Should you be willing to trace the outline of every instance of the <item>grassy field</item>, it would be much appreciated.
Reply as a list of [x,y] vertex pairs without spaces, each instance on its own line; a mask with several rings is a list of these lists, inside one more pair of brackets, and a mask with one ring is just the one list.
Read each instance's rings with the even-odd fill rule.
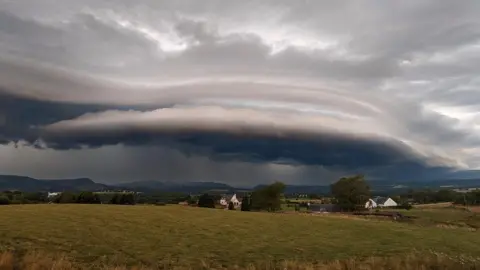
[[416,217],[412,224],[423,226],[433,226],[447,228],[455,228],[472,230],[473,231],[480,230],[480,215],[474,211],[465,211],[465,209],[461,207],[454,208],[446,204],[444,206],[436,205],[437,206],[419,207],[415,206],[415,208],[408,210],[395,210],[403,213],[406,215]]
[[222,266],[257,264],[286,260],[313,263],[320,261],[375,256],[396,256],[410,253],[414,250],[421,253],[433,250],[450,255],[478,256],[480,252],[480,233],[461,230],[450,231],[442,228],[417,226],[389,221],[380,221],[338,217],[326,215],[314,216],[290,214],[275,214],[205,209],[177,206],[125,206],[103,205],[13,205],[0,207],[0,251],[12,250],[16,254],[38,251],[47,254],[62,254],[79,265],[136,265],[153,266],[173,264],[179,266],[198,266],[204,264]]

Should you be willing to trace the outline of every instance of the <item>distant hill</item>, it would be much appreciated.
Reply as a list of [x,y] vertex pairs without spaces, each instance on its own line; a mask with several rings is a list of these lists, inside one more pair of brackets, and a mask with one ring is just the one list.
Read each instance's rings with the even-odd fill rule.
[[0,190],[18,190],[26,192],[49,191],[51,192],[56,191],[98,191],[107,189],[112,188],[107,185],[96,183],[92,180],[87,178],[71,179],[42,180],[23,176],[5,175],[0,175]]
[[[285,187],[285,191],[283,191],[287,194],[326,194],[330,193],[330,186],[312,185],[286,185]],[[261,188],[267,186],[265,185],[257,185],[252,189],[256,189]]]
[[[123,183],[112,185],[97,183],[88,178],[68,179],[37,179],[23,176],[7,175],[0,175],[0,191],[5,190],[17,190],[29,192],[42,191],[96,191],[126,189],[145,193],[154,192],[168,192],[191,193],[213,192],[220,193],[240,192],[247,190],[244,188],[237,188],[227,184],[212,182],[189,182],[183,183],[152,181],[142,181]],[[480,179],[454,179],[450,180],[396,182],[384,181],[369,181],[373,195],[389,195],[402,193],[410,189],[418,190],[423,189],[458,188],[469,188],[480,187]],[[285,193],[290,194],[330,194],[330,185],[286,185]],[[261,188],[266,185],[257,185],[251,189]]]
[[93,191],[114,190],[125,189],[142,192],[166,192],[195,193],[206,192],[210,190],[223,190],[226,192],[235,192],[237,189],[227,184],[211,182],[198,182],[178,183],[170,182],[148,181],[142,181],[109,185],[97,183],[88,178],[68,179],[37,179],[25,176],[7,175],[0,175],[0,191],[7,190],[17,190],[27,192],[31,192],[48,191],[52,192],[65,191]]
[[213,182],[197,182],[177,183],[171,182],[149,181],[137,181],[139,182],[122,183],[117,185],[123,187],[124,187],[130,190],[145,192],[154,191],[172,192],[193,193],[205,192],[211,190],[224,190],[228,192],[235,191],[236,188],[226,184]]

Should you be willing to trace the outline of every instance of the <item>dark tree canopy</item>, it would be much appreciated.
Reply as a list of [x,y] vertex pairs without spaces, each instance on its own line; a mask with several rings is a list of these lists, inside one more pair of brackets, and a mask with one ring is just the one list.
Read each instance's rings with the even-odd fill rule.
[[55,197],[53,201],[56,203],[76,203],[76,197],[74,193],[68,192],[62,192],[61,194],[56,197]]
[[276,182],[272,184],[261,188],[254,191],[251,196],[251,210],[263,210],[272,212],[277,211],[281,209],[281,205],[282,195],[286,186],[280,182]]
[[349,211],[355,210],[356,207],[362,205],[369,199],[371,195],[369,186],[366,182],[363,175],[356,175],[349,177],[344,177],[335,183],[331,185],[331,190],[333,195],[335,199],[335,203],[339,206],[344,210]]
[[210,208],[215,208],[215,201],[213,197],[208,194],[204,194],[199,197],[198,204],[199,207]]
[[10,204],[10,201],[8,197],[4,195],[0,195],[0,205],[6,205]]
[[132,205],[136,204],[136,202],[135,195],[132,193],[117,193],[111,198],[110,202],[111,204],[128,205]]
[[91,192],[81,192],[78,196],[76,200],[77,203],[88,204],[99,204],[101,203],[99,197],[95,193]]
[[241,207],[241,211],[250,211],[251,207],[251,199],[250,195],[245,195],[242,201]]

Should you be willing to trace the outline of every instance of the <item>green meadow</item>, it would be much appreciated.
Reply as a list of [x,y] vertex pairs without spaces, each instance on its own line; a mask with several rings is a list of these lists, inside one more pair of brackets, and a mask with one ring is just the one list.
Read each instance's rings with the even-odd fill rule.
[[[480,256],[480,236],[478,232],[459,229],[448,229],[440,227],[352,217],[327,214],[317,215],[246,212],[179,206],[162,206],[72,205],[40,204],[36,205],[13,205],[0,207],[0,251],[10,251],[14,254],[24,254],[35,252],[46,254],[61,254],[78,265],[117,265],[155,267],[162,265],[172,265],[186,267],[208,265],[228,268],[234,265],[245,267],[250,264],[264,264],[268,262],[295,261],[310,263],[358,258],[402,256],[414,252],[422,253],[437,252],[450,255]],[[420,210],[411,213],[422,215]]]

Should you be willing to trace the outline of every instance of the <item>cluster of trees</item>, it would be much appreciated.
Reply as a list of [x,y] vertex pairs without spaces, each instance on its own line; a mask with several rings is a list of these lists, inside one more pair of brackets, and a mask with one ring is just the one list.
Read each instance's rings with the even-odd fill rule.
[[[255,190],[249,194],[246,194],[243,198],[241,206],[241,211],[267,211],[271,212],[280,210],[282,203],[283,199],[282,195],[285,188],[284,184],[280,182],[276,182],[272,184]],[[198,199],[198,206],[206,208],[215,208],[216,201],[218,198],[208,194],[202,194]],[[228,206],[229,211],[235,209],[234,205],[231,201]]]
[[196,203],[196,198],[187,194],[183,193],[173,192],[154,192],[156,193],[151,193],[147,194],[143,193],[137,194],[136,199],[137,203],[140,204],[157,204],[161,203],[168,204],[177,204],[186,201],[190,203],[188,204],[192,204]]
[[113,204],[128,205],[132,205],[136,204],[136,199],[134,193],[125,193],[103,194],[103,195],[91,192],[81,192],[77,194],[70,192],[64,192],[59,195],[53,198],[51,202],[62,204],[68,203],[91,204],[100,204],[103,202]]
[[480,190],[476,190],[478,191],[467,192],[469,193],[464,193],[457,195],[457,196],[454,201],[457,204],[468,206],[470,205],[475,206],[480,205]]
[[275,182],[275,183],[258,189],[252,192],[249,201],[249,207],[248,205],[249,210],[260,211],[267,211],[272,212],[276,211],[281,210],[281,206],[283,198],[283,193],[286,186],[281,182]]
[[135,194],[133,193],[117,193],[115,194],[114,194],[110,201],[110,204],[125,205],[135,205],[136,203]]
[[62,192],[62,193],[56,196],[51,199],[51,202],[62,204],[78,203],[87,204],[99,204],[102,202],[101,201],[98,195],[92,192],[82,192],[77,194],[70,192]]
[[[50,202],[59,203],[71,203],[94,204],[106,203],[128,205],[139,204],[175,204],[186,201],[190,204],[208,208],[215,208],[216,202],[221,198],[217,195],[204,194],[198,197],[180,193],[158,193],[150,194],[116,193],[112,194],[106,193],[80,192],[81,193],[64,192],[53,198],[48,198],[47,193],[35,192],[6,191],[0,193],[0,205],[11,204],[42,203]],[[364,207],[365,202],[371,197],[371,190],[363,175],[356,175],[342,178],[331,186],[332,199],[328,201],[322,199],[323,203],[334,203],[344,211],[354,211]],[[398,196],[391,197],[403,207],[410,206],[410,203],[426,204],[430,203],[449,202],[465,205],[480,205],[480,191],[474,191],[467,193],[460,193],[447,189],[439,190],[411,190]],[[259,188],[244,196],[241,207],[241,211],[267,211],[272,212],[280,210],[285,200],[283,196],[285,185],[279,181]],[[296,203],[286,200],[290,205],[295,204],[296,209],[307,206]],[[321,199],[320,195],[308,194],[309,199]],[[227,209],[234,210],[235,206],[231,202]]]
[[46,193],[36,192],[31,192],[9,191],[3,191],[5,192],[0,192],[0,205],[17,204],[25,204],[40,203],[44,203],[48,201],[47,195]]
[[365,180],[363,175],[357,175],[350,177],[344,177],[335,183],[331,185],[331,191],[334,198],[333,203],[339,206],[342,210],[347,211],[352,211],[363,207],[365,203],[371,196],[371,192],[369,186]]
[[428,204],[432,203],[453,202],[456,204],[467,205],[480,205],[480,191],[473,191],[466,193],[461,193],[448,189],[443,189],[434,191],[426,189],[427,190],[410,190],[404,194],[401,194],[398,199],[399,201],[403,202],[407,201],[409,202],[413,202],[417,204]]
[[458,197],[459,193],[452,190],[447,189],[443,189],[436,191],[426,189],[424,190],[410,190],[404,194],[399,195],[399,199],[403,201],[407,200],[408,201],[412,201],[418,204],[428,204],[433,203],[450,202],[454,201]]
[[215,198],[212,196],[206,193],[202,195],[198,198],[198,205],[199,207],[208,208],[215,208]]

